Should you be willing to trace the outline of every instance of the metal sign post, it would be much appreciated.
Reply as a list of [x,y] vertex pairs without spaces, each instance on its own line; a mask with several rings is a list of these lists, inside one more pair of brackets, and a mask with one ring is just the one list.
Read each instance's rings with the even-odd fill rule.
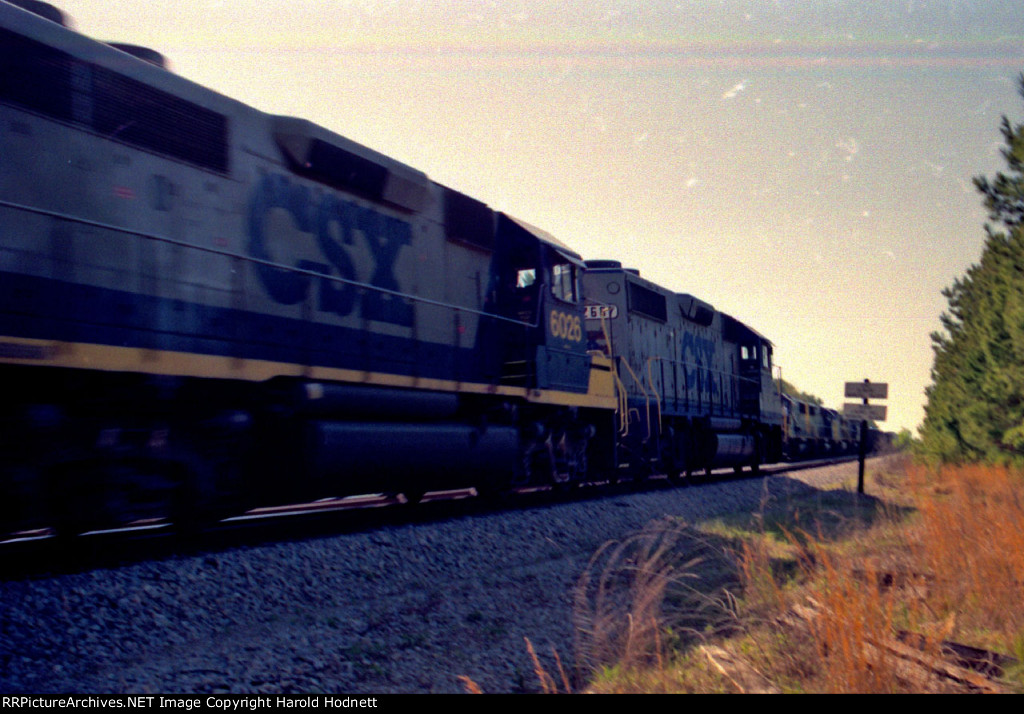
[[863,404],[845,403],[843,411],[845,416],[852,419],[861,419],[860,432],[858,478],[857,493],[864,494],[864,480],[865,462],[867,447],[867,420],[880,421],[886,420],[887,412],[885,405],[869,405],[869,399],[887,399],[888,383],[872,383],[866,378],[862,382],[845,382],[845,396],[849,398],[862,398]]

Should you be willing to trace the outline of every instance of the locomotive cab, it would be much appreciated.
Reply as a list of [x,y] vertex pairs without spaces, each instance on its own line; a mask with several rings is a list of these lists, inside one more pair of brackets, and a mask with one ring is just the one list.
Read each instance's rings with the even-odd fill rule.
[[736,355],[738,366],[738,397],[740,410],[744,418],[759,425],[759,434],[761,458],[766,461],[775,461],[782,458],[782,442],[783,414],[782,403],[772,377],[773,366],[772,361],[773,351],[771,342],[755,330],[727,315],[724,319],[725,340],[736,345]]
[[760,375],[762,360],[770,361],[770,353],[767,347],[756,342],[751,342],[739,345],[739,360],[741,380],[739,387],[741,408],[746,412],[758,418],[760,411]]
[[490,300],[487,311],[498,316],[497,335],[489,341],[492,352],[491,361],[500,363],[500,382],[505,385],[582,392],[587,390],[590,366],[583,329],[583,312],[579,282],[582,264],[580,257],[547,233],[505,214],[498,214],[497,247],[492,270]]

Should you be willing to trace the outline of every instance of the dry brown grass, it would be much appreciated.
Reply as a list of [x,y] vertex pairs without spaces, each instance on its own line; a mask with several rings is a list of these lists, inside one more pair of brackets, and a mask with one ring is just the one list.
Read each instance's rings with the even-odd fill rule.
[[[901,623],[919,632],[921,624],[919,610],[902,589],[889,586],[889,574],[881,572],[870,560],[864,567],[846,554],[834,554],[814,543],[810,548],[814,558],[802,564],[811,586],[800,592],[808,603],[805,622],[814,646],[815,662],[807,669],[811,674],[802,686],[811,691],[838,693],[888,693],[917,689],[942,690],[942,681],[924,673],[912,673],[894,647]],[[933,636],[924,640],[924,655],[938,657],[941,639]]]
[[[766,661],[781,679],[800,673],[790,686],[801,691],[840,692],[987,691],[987,682],[944,664],[943,642],[953,641],[1019,657],[1024,639],[1024,483],[1021,474],[995,467],[947,468],[937,472],[905,462],[899,474],[888,472],[874,485],[900,489],[899,499],[912,505],[913,511],[876,520],[871,527],[832,541],[819,537],[790,537],[791,552],[798,565],[800,588],[789,587],[772,575],[777,568],[767,550],[757,539],[743,542],[738,562],[748,596],[744,601],[762,618],[770,614],[779,622],[799,625],[788,632],[794,646],[776,647]],[[1020,685],[1019,674],[1009,668],[1000,685],[1011,689]],[[813,644],[813,658],[808,660],[798,647]],[[914,642],[913,649],[900,640]]]
[[638,663],[646,663],[662,654],[658,637],[661,626],[661,611],[667,589],[672,580],[686,577],[669,558],[677,535],[671,530],[656,527],[620,542],[605,543],[592,558],[577,587],[574,616],[577,635],[577,650],[581,666],[587,669],[614,663],[630,667]]
[[735,621],[735,608],[729,592],[738,583],[732,562],[718,545],[699,532],[670,518],[652,524],[648,529],[620,542],[608,543],[595,554],[576,587],[574,613],[576,630],[577,678],[584,682],[595,672],[612,667],[625,671],[663,665],[680,646],[728,629]]
[[[556,676],[548,673],[527,641],[541,689],[549,693],[579,691],[608,693],[764,691],[854,693],[1024,691],[1024,507],[1024,474],[1003,468],[975,466],[930,470],[900,458],[891,458],[869,472],[869,497],[846,491],[821,492],[806,500],[764,505],[760,513],[700,530],[667,519],[624,541],[607,544],[595,555],[575,591],[576,668],[571,678],[555,652]],[[1001,671],[973,672],[951,663],[946,644],[951,641],[1018,658],[999,659]]]
[[[1024,476],[999,467],[967,467],[931,471],[898,458],[869,474],[870,499],[847,492],[758,514],[744,527],[720,527],[718,547],[732,559],[739,605],[732,608],[720,589],[703,588],[700,598],[672,600],[668,595],[678,578],[667,554],[678,553],[678,535],[653,540],[651,534],[603,550],[606,566],[580,584],[589,595],[583,652],[598,654],[588,664],[598,673],[590,691],[744,691],[743,678],[751,671],[784,692],[958,692],[1020,689],[1024,683],[1020,669],[1005,663],[997,684],[951,663],[942,643],[952,641],[1022,658],[1024,643]],[[689,637],[679,637],[670,624],[684,618],[676,608],[702,606],[703,610],[689,618]],[[715,665],[723,676],[711,671],[698,652],[726,653]],[[702,558],[688,562],[687,576],[699,578]],[[725,650],[697,647],[704,641],[719,643]],[[821,519],[809,528],[815,507]],[[703,630],[696,626],[702,616],[707,624]]]
[[908,479],[916,493],[920,520],[914,528],[908,529],[908,544],[917,567],[932,576],[928,586],[928,604],[940,617],[956,617],[955,635],[978,639],[981,646],[1011,650],[1024,638],[1024,475],[1001,467],[966,466],[931,472],[921,467],[908,468]]

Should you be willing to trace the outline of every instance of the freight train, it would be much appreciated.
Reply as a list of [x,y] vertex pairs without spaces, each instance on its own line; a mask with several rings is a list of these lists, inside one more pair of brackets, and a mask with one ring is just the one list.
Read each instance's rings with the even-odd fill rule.
[[753,329],[699,299],[660,287],[614,261],[588,261],[544,231],[430,179],[423,173],[302,119],[266,114],[172,74],[151,49],[97,42],[66,27],[61,12],[41,2],[0,2],[0,454],[0,532],[47,526],[67,534],[155,517],[191,527],[257,506],[366,493],[400,493],[413,503],[429,490],[471,487],[486,493],[542,484],[565,488],[593,479],[641,478],[656,471],[677,478],[723,465],[739,468],[824,450],[828,434],[803,434],[772,379],[772,343]]

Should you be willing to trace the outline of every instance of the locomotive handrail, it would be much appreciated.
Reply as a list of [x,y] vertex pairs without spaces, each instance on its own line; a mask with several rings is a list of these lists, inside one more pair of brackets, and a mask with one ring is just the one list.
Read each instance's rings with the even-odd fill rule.
[[405,293],[369,284],[294,266],[290,266],[251,256],[211,247],[198,245],[180,240],[71,215],[56,211],[28,206],[0,199],[0,206],[57,219],[126,234],[172,245],[245,261],[255,264],[353,286],[362,289],[390,295],[442,308],[474,314],[482,317],[491,318],[518,326],[534,329],[540,325],[539,317],[533,324],[496,314]]
[[652,356],[649,360],[666,362],[671,364],[694,367],[709,373],[731,377],[737,380],[757,383],[759,380],[749,377],[733,374],[727,371],[715,369],[710,367],[706,367],[696,362],[689,362],[681,360],[673,360],[665,357],[657,356]]
[[629,373],[632,377],[634,381],[640,388],[643,392],[648,412],[647,425],[648,431],[646,439],[649,439],[651,435],[650,430],[649,405],[650,401],[650,395],[647,394],[647,391],[644,387],[641,379],[636,374],[626,358],[622,358],[622,361],[625,365]]
[[[653,383],[653,376],[650,371],[651,364],[655,361],[665,362],[670,364],[685,367],[694,367],[699,371],[709,374],[727,378],[731,383],[743,381],[758,384],[758,379],[733,374],[729,372],[704,366],[699,363],[676,360],[658,356],[648,357],[648,374],[651,391],[657,392]],[[649,399],[647,392],[640,380],[633,374],[634,379],[643,393],[644,397]],[[687,395],[689,395],[690,387],[685,383],[684,388]],[[713,414],[715,407],[713,403],[709,405]],[[699,385],[697,389],[698,400],[700,396],[700,390]],[[720,405],[720,409],[724,415],[724,405]],[[660,423],[660,400],[659,402],[659,425]],[[737,407],[733,407],[732,411],[739,411]],[[687,404],[689,401],[689,396],[687,397]],[[678,400],[677,396],[673,398]]]
[[617,389],[618,396],[617,403],[617,411],[620,416],[620,434],[624,437],[629,434],[628,404],[628,394],[624,383],[619,375],[618,370],[613,360],[613,376]]
[[616,413],[619,417],[619,430],[620,436],[625,437],[629,432],[628,401],[628,393],[625,385],[620,376],[617,364],[618,358],[613,358],[611,362],[611,372],[616,393]]
[[[612,358],[611,371],[616,391],[616,412],[619,416],[619,431],[621,438],[627,436],[629,432],[628,393],[625,385],[621,378],[617,365],[617,359]],[[606,317],[602,315],[599,319],[607,350],[607,356],[612,357],[614,353],[614,348]]]
[[658,433],[662,434],[662,398],[654,384],[654,380],[652,372],[652,365],[654,361],[660,361],[660,357],[649,357],[647,361],[647,373],[649,385],[656,398],[658,422]]

